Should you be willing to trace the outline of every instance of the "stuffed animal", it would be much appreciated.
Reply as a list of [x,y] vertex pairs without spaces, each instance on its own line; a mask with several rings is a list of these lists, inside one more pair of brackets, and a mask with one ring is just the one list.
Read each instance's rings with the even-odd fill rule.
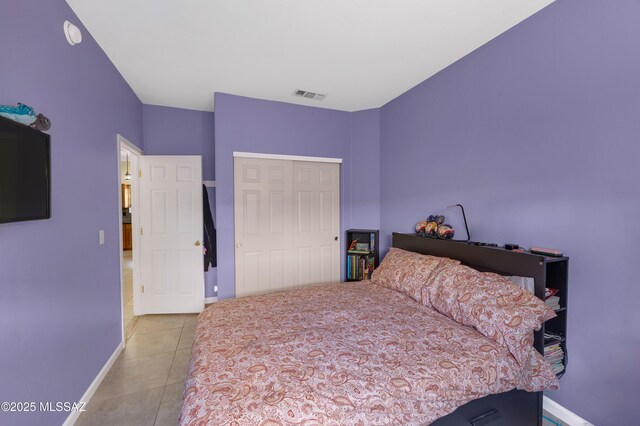
[[430,220],[426,222],[425,232],[426,236],[432,237],[436,237],[437,235],[437,231],[438,225],[436,221]]
[[47,117],[40,113],[36,116],[36,120],[30,125],[30,127],[40,131],[46,131],[50,129],[51,127],[51,121]]
[[33,108],[27,105],[20,103],[16,106],[0,105],[0,115],[11,120],[38,130],[43,131],[49,130],[51,126],[50,120],[42,114],[36,114]]
[[443,239],[452,239],[455,233],[453,227],[445,223],[445,217],[441,215],[430,215],[426,221],[418,222],[415,227],[416,234],[429,237]]
[[443,224],[438,226],[437,234],[438,238],[443,239],[452,239],[455,233],[454,229],[449,225],[447,224]]
[[418,222],[415,226],[415,233],[418,235],[422,236],[426,236],[426,232],[427,222],[425,221],[420,221],[422,222]]

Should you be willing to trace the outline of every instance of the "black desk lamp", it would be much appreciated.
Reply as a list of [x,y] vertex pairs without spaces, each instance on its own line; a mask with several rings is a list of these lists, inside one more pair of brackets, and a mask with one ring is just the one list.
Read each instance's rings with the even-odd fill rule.
[[464,222],[464,223],[466,230],[467,239],[465,240],[456,240],[459,241],[464,241],[466,242],[471,240],[467,221],[464,208],[461,204],[456,204],[454,205],[447,206],[447,208],[451,208],[458,207],[461,209]]

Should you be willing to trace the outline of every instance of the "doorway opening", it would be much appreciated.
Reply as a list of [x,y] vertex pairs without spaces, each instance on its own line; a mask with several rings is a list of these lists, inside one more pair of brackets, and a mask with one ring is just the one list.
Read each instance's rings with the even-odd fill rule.
[[140,247],[139,232],[133,231],[139,228],[139,197],[138,174],[141,151],[119,134],[117,138],[119,179],[118,183],[119,201],[118,211],[120,224],[121,276],[122,315],[122,326],[123,342],[131,336],[140,317],[142,300],[139,293],[140,273]]

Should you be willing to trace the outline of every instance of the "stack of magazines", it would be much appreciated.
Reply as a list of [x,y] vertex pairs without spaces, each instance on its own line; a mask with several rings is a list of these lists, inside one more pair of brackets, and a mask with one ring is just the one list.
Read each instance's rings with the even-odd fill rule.
[[561,345],[561,337],[552,333],[545,333],[545,339],[544,356],[547,361],[551,366],[553,371],[556,375],[564,371],[564,352]]
[[557,289],[547,288],[545,290],[545,304],[550,308],[554,310],[556,310],[560,309],[560,297],[555,295],[558,291]]

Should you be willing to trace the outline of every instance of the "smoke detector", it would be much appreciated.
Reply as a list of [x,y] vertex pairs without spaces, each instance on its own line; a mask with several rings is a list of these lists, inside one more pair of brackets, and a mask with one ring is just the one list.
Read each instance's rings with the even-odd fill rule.
[[298,89],[298,90],[294,91],[293,96],[316,100],[321,101],[325,99],[327,95],[325,94],[320,94],[308,91]]
[[73,46],[81,43],[82,39],[82,34],[79,28],[75,25],[68,21],[65,21],[63,25],[64,33],[67,40],[69,44]]

